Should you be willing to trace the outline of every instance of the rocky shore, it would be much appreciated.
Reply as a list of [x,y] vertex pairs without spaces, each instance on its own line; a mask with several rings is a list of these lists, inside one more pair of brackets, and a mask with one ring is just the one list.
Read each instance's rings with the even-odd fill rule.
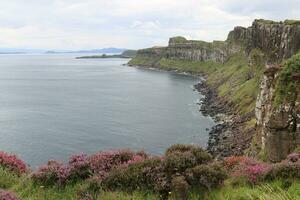
[[204,80],[194,86],[196,90],[200,93],[204,95],[204,97],[201,101],[200,106],[201,106],[200,111],[204,116],[210,116],[214,119],[217,124],[211,129],[209,133],[209,137],[207,149],[209,153],[216,157],[224,157],[232,155],[240,155],[244,154],[244,151],[250,147],[254,130],[253,128],[247,128],[246,124],[252,119],[255,113],[250,113],[245,115],[241,115],[237,114],[234,110],[234,106],[218,96],[216,90],[206,84]]
[[[216,123],[209,131],[209,139],[207,145],[207,151],[215,157],[220,158],[227,157],[233,155],[243,155],[245,152],[245,150],[250,148],[252,140],[254,133],[254,128],[247,128],[247,122],[254,118],[254,112],[249,113],[244,115],[239,115],[235,110],[235,105],[218,96],[216,89],[207,85],[204,78],[200,82],[194,85],[195,90],[202,94],[204,97],[200,101],[200,112],[205,116],[209,116],[213,118]],[[181,73],[176,70],[168,70],[162,69],[156,66],[151,67],[139,66],[127,64],[127,66],[132,67],[140,67],[154,70],[163,71],[168,71],[176,73]],[[183,74],[194,76],[205,77],[205,74],[192,74],[187,72]]]

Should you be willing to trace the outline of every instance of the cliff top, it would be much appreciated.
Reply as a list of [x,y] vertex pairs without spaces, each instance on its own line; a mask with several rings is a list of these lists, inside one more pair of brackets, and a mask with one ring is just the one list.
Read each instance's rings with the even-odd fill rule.
[[216,40],[212,42],[208,42],[201,40],[188,40],[185,38],[181,36],[177,36],[169,39],[169,46],[174,47],[174,46],[183,45],[191,45],[195,47],[199,47],[216,48],[220,48],[224,47],[224,41],[218,41]]
[[292,25],[300,25],[300,20],[286,19],[288,20],[280,21],[276,21],[261,19],[256,19],[255,18],[254,23],[267,24],[277,24]]

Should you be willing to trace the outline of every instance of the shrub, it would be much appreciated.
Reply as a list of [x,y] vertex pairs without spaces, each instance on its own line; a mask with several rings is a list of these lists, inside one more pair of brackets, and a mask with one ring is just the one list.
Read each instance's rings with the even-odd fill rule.
[[197,162],[195,158],[191,152],[173,152],[175,153],[170,153],[165,159],[165,168],[169,175],[170,175],[178,173],[183,173],[186,169],[191,168],[197,165]]
[[188,145],[176,144],[174,145],[173,145],[169,148],[166,151],[165,155],[166,157],[171,154],[175,152],[179,152],[183,153],[186,152],[190,152],[194,155],[196,159],[199,164],[206,163],[211,160],[212,160],[212,157],[205,151],[200,147],[196,145]]
[[193,145],[182,145],[178,144],[172,146],[168,148],[165,154],[165,168],[168,174],[171,175],[177,173],[183,173],[186,169],[194,167],[197,165],[201,164],[206,163],[212,160],[211,156],[201,148],[197,146]]
[[264,163],[262,163],[252,158],[241,156],[231,156],[233,157],[229,157],[225,160],[224,165],[225,169],[230,173],[233,178],[237,180],[241,180],[246,179],[247,183],[255,184],[263,180],[265,176],[271,168],[271,165]]
[[88,160],[90,164],[92,172],[101,175],[103,175],[108,172],[114,168],[123,164],[131,160],[135,154],[132,151],[128,150],[121,150],[117,151],[112,151],[100,152],[89,157]]
[[84,179],[88,178],[91,174],[90,164],[88,160],[88,156],[85,154],[81,153],[81,154],[71,156],[69,160],[69,164],[68,168],[70,169],[70,178],[74,180]]
[[300,161],[300,153],[292,153],[287,156],[287,160],[291,162],[295,162]]
[[21,199],[17,197],[17,196],[10,192],[3,190],[0,189],[0,200],[19,200]]
[[128,161],[123,164],[124,167],[128,166],[135,163],[144,161],[146,158],[144,156],[140,155],[136,154],[138,155],[135,155],[131,158],[132,159]]
[[175,199],[186,200],[188,199],[188,193],[189,185],[185,179],[185,177],[183,176],[176,176],[178,177],[174,177],[171,182],[172,192],[175,198]]
[[222,184],[227,177],[227,176],[226,172],[222,169],[222,166],[218,163],[210,163],[212,164],[203,165],[205,164],[200,165],[188,170],[187,173],[187,177],[188,183],[192,186],[197,186],[210,190]]
[[245,176],[250,183],[255,184],[264,180],[265,175],[271,170],[271,166],[263,163],[264,164],[258,164],[251,166],[246,167],[245,170]]
[[118,151],[101,152],[88,157],[87,155],[82,153],[80,154],[71,156],[67,164],[63,164],[62,162],[54,161],[49,161],[47,165],[41,166],[37,171],[32,174],[32,178],[36,183],[46,185],[44,186],[54,185],[63,186],[69,182],[75,182],[79,180],[83,180],[88,178],[92,176],[97,176],[102,179],[106,176],[109,171],[116,168],[125,167],[135,163],[143,161],[148,155],[143,152],[139,152],[135,153],[129,150],[122,150]]
[[225,169],[229,171],[230,172],[234,171],[237,166],[242,165],[250,166],[255,165],[259,162],[255,160],[255,159],[243,156],[233,156],[226,158],[224,162],[224,165]]
[[88,178],[91,175],[90,170],[91,172],[89,163],[87,159],[87,155],[83,154],[77,154],[79,155],[74,155],[70,157],[69,162],[68,164],[63,164],[62,162],[56,161],[49,161],[47,164],[40,167],[32,175],[32,179],[33,179],[35,183],[41,184],[46,186],[58,184],[56,185],[60,186],[64,186],[66,183],[79,180]]
[[65,165],[64,166],[62,162],[51,160],[53,161],[48,161],[47,165],[44,165],[38,168],[38,170],[32,174],[32,178],[35,183],[41,184],[45,186],[53,185],[55,184],[64,185],[67,181],[70,175],[70,171],[71,171],[69,167]]
[[27,167],[25,163],[15,155],[6,153],[0,151],[0,167],[2,167],[18,174],[21,174],[26,172],[27,171]]
[[139,162],[132,164],[127,167],[119,168],[120,169],[115,169],[108,173],[107,177],[102,180],[102,186],[107,189],[112,190],[116,190],[118,189],[131,192],[135,190],[145,190],[156,191],[162,188],[166,187],[158,184],[164,184],[163,170],[161,166],[162,162],[160,158],[150,158],[143,161],[144,162]]
[[300,162],[290,162],[286,160],[279,163],[275,164],[272,168],[266,175],[266,179],[270,179],[272,180],[277,178],[288,179],[300,178]]

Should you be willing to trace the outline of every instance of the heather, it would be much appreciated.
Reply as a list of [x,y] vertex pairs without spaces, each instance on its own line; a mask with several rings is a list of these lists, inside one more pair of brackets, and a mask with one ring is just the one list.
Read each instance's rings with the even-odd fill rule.
[[[90,155],[82,153],[71,156],[67,162],[57,161],[51,161],[33,171],[27,170],[17,174],[7,163],[1,164],[0,173],[0,187],[2,193],[6,196],[8,200],[13,199],[35,200],[42,199],[78,199],[82,200],[105,199],[183,199],[266,199],[276,199],[279,195],[283,199],[300,199],[300,153],[292,153],[284,160],[278,163],[267,163],[254,158],[243,156],[233,156],[220,160],[214,159],[203,149],[195,145],[174,145],[167,149],[164,155],[158,156],[151,155],[142,151],[136,152],[128,149],[111,151],[103,151]],[[16,158],[16,156],[9,154],[4,154]]]
[[27,169],[27,167],[24,161],[23,161],[15,155],[7,153],[0,151],[0,166],[4,168],[8,169],[8,170],[18,174],[25,173]]
[[0,190],[0,200],[20,200],[16,195],[8,191],[2,190]]

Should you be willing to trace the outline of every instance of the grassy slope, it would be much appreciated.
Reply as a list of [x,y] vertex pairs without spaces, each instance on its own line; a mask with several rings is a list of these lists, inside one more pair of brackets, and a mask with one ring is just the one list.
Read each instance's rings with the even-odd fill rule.
[[[214,190],[204,196],[204,193],[196,189],[190,192],[190,199],[193,200],[205,199],[204,200],[255,200],[262,200],[266,199],[271,200],[287,200],[300,199],[300,181],[294,181],[287,186],[286,182],[277,180],[260,186],[252,186],[245,184],[234,185],[228,180],[222,188]],[[58,200],[56,199],[65,200],[74,200],[78,199],[79,191],[85,191],[86,183],[82,182],[67,186],[63,189],[59,189],[55,187],[51,188],[45,188],[34,185],[30,178],[26,175],[19,177],[4,170],[0,169],[0,188],[12,191],[24,200]],[[120,192],[105,192],[103,191],[98,194],[97,200],[151,200],[160,199],[154,194],[144,194],[141,192],[136,192],[131,194]],[[171,193],[170,200],[174,199]]]
[[138,56],[130,61],[129,64],[133,65],[148,66],[146,65],[156,66],[161,69],[168,70],[177,70],[180,72],[189,72],[193,74],[198,74],[202,73],[207,75],[207,83],[212,86],[216,88],[220,96],[231,102],[236,105],[236,109],[240,114],[244,114],[252,111],[255,107],[255,103],[256,97],[258,93],[259,87],[259,80],[262,73],[262,67],[259,66],[259,64],[251,66],[251,68],[248,64],[249,62],[247,57],[242,54],[235,54],[224,64],[215,63],[213,62],[204,62],[196,61],[180,60],[161,58],[150,58]]

